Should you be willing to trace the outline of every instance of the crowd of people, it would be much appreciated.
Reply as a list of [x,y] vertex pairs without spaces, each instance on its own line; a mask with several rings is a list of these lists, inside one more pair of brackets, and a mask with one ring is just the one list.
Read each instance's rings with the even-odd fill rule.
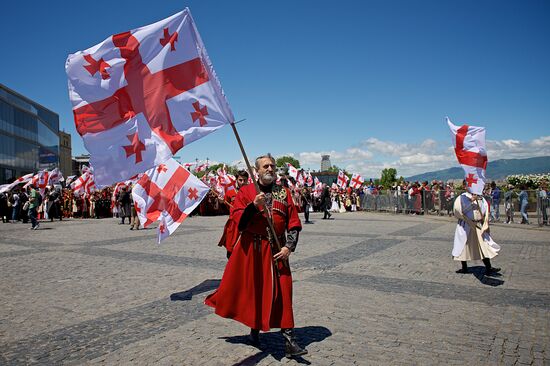
[[[300,211],[305,214],[305,223],[310,223],[309,212],[324,212],[323,219],[330,219],[334,212],[377,211],[381,210],[414,215],[432,214],[452,216],[454,199],[465,190],[464,184],[457,186],[452,182],[432,181],[395,183],[387,189],[370,181],[355,189],[348,187],[344,188],[323,184],[322,189],[317,190],[312,187],[300,187],[290,178],[282,178],[281,184],[291,189],[293,201]],[[44,190],[40,204],[36,208],[38,220],[50,220],[68,218],[104,218],[113,217],[121,219],[121,224],[129,223],[131,230],[140,228],[131,193],[131,185],[114,192],[115,187],[106,187],[88,194],[78,194],[67,188],[49,186]],[[490,217],[492,222],[514,223],[514,212],[519,211],[521,224],[530,224],[528,210],[530,203],[539,205],[543,224],[548,225],[548,209],[550,205],[548,187],[548,183],[543,181],[536,192],[536,197],[529,193],[525,186],[515,187],[511,185],[500,187],[493,182],[485,187],[483,196],[491,204]],[[19,222],[28,223],[30,186],[0,194],[0,216],[3,222]],[[194,213],[203,216],[229,214],[230,205],[212,189]],[[501,216],[501,207],[504,211],[504,221]]]

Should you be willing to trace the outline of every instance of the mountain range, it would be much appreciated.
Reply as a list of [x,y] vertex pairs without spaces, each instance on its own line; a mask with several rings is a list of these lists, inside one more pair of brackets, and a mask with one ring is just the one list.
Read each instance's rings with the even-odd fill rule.
[[[531,174],[550,173],[550,156],[538,157],[520,159],[502,159],[488,162],[486,176],[488,180],[503,180],[507,175],[520,174]],[[437,180],[446,181],[450,179],[464,179],[464,170],[460,167],[452,167],[452,168],[423,173],[406,178],[409,181],[426,181]]]

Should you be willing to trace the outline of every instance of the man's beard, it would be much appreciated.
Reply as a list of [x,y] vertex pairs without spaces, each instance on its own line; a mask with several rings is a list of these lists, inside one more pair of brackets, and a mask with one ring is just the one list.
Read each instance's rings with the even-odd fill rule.
[[268,172],[261,175],[261,183],[265,185],[267,185],[271,184],[274,180],[274,175]]

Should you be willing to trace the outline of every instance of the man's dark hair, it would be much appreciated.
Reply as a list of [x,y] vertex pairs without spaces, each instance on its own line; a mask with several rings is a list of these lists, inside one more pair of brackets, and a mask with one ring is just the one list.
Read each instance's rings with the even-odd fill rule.
[[249,178],[249,173],[247,171],[243,170],[239,170],[237,173],[237,177],[243,177],[247,179]]

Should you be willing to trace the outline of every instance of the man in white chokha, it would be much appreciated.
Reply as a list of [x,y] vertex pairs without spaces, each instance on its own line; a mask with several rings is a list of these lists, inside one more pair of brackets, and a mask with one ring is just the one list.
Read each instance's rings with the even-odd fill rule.
[[474,260],[482,260],[486,268],[485,275],[496,275],[501,269],[496,267],[492,267],[490,259],[498,255],[500,248],[498,244],[494,242],[490,235],[489,226],[489,206],[486,200],[482,196],[482,192],[477,192],[483,185],[476,185],[471,187],[467,186],[468,190],[457,197],[454,203],[454,214],[458,221],[455,233],[452,254],[454,260],[461,261],[463,267],[456,272],[458,273],[468,273],[467,261]]

